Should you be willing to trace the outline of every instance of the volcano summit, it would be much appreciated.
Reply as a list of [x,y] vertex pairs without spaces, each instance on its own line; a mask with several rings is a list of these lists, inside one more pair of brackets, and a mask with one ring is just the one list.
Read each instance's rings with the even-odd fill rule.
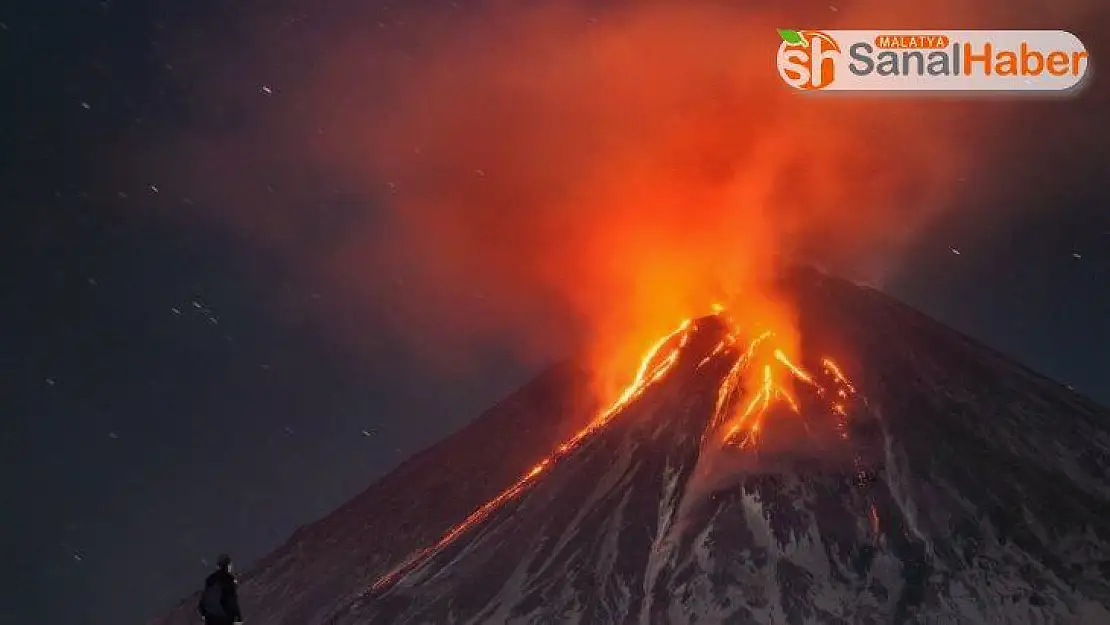
[[[880,293],[806,270],[786,280],[801,310],[802,359],[781,350],[771,334],[736,327],[724,312],[685,322],[648,352],[634,381],[615,403],[597,412],[584,400],[587,375],[570,363],[552,369],[448,439],[411,459],[332,515],[300,531],[245,578],[242,593],[251,619],[273,624],[500,623],[1110,623],[1110,413]],[[192,599],[157,623],[191,623]]]

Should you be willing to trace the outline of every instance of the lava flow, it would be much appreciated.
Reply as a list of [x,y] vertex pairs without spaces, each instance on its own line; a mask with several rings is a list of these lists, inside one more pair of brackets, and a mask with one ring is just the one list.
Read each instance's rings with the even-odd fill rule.
[[[810,373],[794,362],[780,349],[770,350],[770,361],[757,368],[753,362],[762,345],[774,338],[773,333],[765,332],[750,342],[721,382],[712,430],[723,430],[723,444],[738,446],[743,449],[757,445],[762,424],[773,405],[781,403],[797,414],[801,413],[799,402],[780,379],[805,384],[815,391],[817,396],[828,400],[827,411],[834,416],[842,439],[846,439],[846,402],[855,396],[855,389],[835,363],[829,358],[822,359],[822,370],[835,386],[832,393]],[[730,400],[742,392],[745,380],[751,378],[753,369],[758,372],[745,407],[734,416],[729,415]],[[724,341],[736,341],[731,333]],[[803,419],[802,424],[808,430],[808,426]]]
[[[533,484],[541,474],[572,452],[587,438],[601,429],[626,406],[643,394],[645,390],[665,376],[678,361],[678,356],[688,340],[692,320],[686,320],[674,331],[656,342],[643,357],[641,364],[633,381],[612,404],[600,413],[594,420],[568,440],[560,445],[552,455],[538,463],[511,486],[473,512],[463,521],[449,530],[434,544],[412,554],[400,564],[377,580],[371,589],[378,591],[391,585],[400,577],[425,562],[503,505],[516,498]],[[681,336],[676,345],[670,347],[664,355],[660,353],[677,336]]]
[[[819,397],[828,398],[827,412],[834,417],[842,438],[846,438],[846,411],[843,405],[856,391],[836,364],[827,358],[822,361],[822,369],[835,387],[832,394],[809,373],[789,359],[780,348],[772,348],[775,335],[770,331],[759,334],[745,344],[740,339],[741,332],[724,317],[722,308],[714,307],[716,317],[732,328],[698,365],[698,370],[714,361],[731,362],[728,371],[720,380],[716,408],[702,441],[707,441],[718,432],[724,432],[720,442],[727,446],[748,449],[758,445],[760,428],[773,406],[780,403],[800,414],[799,402],[787,387],[792,382],[800,382],[812,388]],[[377,580],[372,587],[373,592],[383,591],[405,575],[418,568],[506,503],[516,499],[538,481],[540,477],[577,449],[587,439],[604,428],[628,406],[674,369],[694,330],[694,321],[688,319],[672,332],[658,340],[644,355],[632,383],[584,428],[556,448],[552,455],[536,464],[508,488],[470,514],[465,520],[450,529],[436,543],[415,552]],[[743,394],[750,396],[742,410],[735,411],[736,400]]]

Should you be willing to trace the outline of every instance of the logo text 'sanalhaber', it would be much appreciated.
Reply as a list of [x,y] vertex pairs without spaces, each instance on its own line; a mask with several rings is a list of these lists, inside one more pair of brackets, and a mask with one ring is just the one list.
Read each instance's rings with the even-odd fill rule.
[[779,75],[788,86],[801,91],[992,91],[997,92],[1066,91],[1079,85],[1088,72],[1089,55],[1083,43],[1074,35],[1065,31],[940,31],[926,32],[781,30],[776,62]]

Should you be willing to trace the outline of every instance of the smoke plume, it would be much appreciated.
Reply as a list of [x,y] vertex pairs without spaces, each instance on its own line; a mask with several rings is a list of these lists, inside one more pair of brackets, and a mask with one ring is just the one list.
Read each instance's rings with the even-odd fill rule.
[[[340,25],[281,19],[251,22],[259,41],[285,41],[285,62],[297,66],[265,101],[267,110],[239,114],[234,126],[183,142],[178,157],[219,202],[218,217],[342,293],[354,309],[345,322],[323,320],[350,335],[368,331],[358,319],[381,321],[428,347],[480,345],[494,335],[532,356],[587,345],[603,378],[628,375],[643,348],[684,318],[708,313],[713,304],[723,304],[740,324],[769,326],[788,336],[794,324],[791,304],[767,283],[786,262],[813,262],[855,277],[881,280],[920,233],[943,216],[986,204],[1007,154],[1029,141],[1006,132],[1018,104],[984,100],[955,102],[932,98],[805,97],[782,84],[774,67],[778,27],[815,28],[1066,28],[1089,13],[1081,2],[892,3],[827,1],[773,9],[751,2],[492,2],[417,9],[350,9]],[[324,214],[317,197],[322,187],[341,189],[354,200]],[[208,105],[225,107],[230,70],[203,83],[220,85]]]

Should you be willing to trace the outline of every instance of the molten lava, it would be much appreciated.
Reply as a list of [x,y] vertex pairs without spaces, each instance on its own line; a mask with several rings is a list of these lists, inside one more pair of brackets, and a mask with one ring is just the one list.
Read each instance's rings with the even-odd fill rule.
[[[773,349],[771,362],[762,366],[759,379],[744,409],[729,421],[723,437],[724,444],[747,448],[757,445],[762,424],[768,413],[777,403],[782,403],[794,413],[801,414],[799,402],[787,387],[789,382],[800,382],[812,388],[818,396],[824,398],[830,395],[827,388],[818,382],[813,375],[794,362],[780,349]],[[855,395],[855,389],[832,360],[825,357],[822,368],[835,386],[833,395],[839,399],[825,407],[827,411],[837,417],[837,427],[842,430],[841,437],[846,438],[843,420],[848,415],[843,403]],[[731,373],[722,381],[717,407],[718,412],[724,410],[729,397],[739,392],[743,365],[751,360],[759,345],[774,336],[765,334],[749,344],[744,356],[737,361],[736,373]],[[720,421],[723,415],[719,415],[716,420]],[[809,430],[803,419],[803,425]]]
[[[794,413],[801,415],[800,404],[788,387],[799,382],[813,390],[816,396],[828,400],[824,411],[834,419],[841,438],[847,439],[845,405],[857,392],[838,366],[828,358],[823,359],[821,370],[829,381],[828,387],[820,383],[815,376],[790,359],[782,348],[774,345],[775,333],[766,330],[745,343],[739,338],[743,333],[724,317],[722,307],[714,305],[714,315],[729,325],[730,330],[697,365],[698,370],[715,361],[732,362],[720,381],[714,413],[702,438],[703,443],[709,442],[720,432],[719,443],[727,447],[745,450],[757,447],[763,422],[777,405],[782,405]],[[540,461],[508,488],[470,514],[465,520],[450,529],[435,543],[412,554],[374,583],[371,591],[381,591],[426,562],[504,505],[522,495],[545,473],[580,447],[582,443],[604,428],[626,408],[669,374],[676,366],[695,329],[694,320],[688,319],[649,348],[643,356],[633,381],[584,428],[556,448],[550,456]],[[741,410],[736,410],[740,395],[748,396]]]
[[[657,341],[645,354],[634,380],[611,405],[601,412],[593,421],[556,449],[552,455],[540,462],[508,488],[469,515],[466,519],[449,530],[433,545],[413,553],[400,564],[377,580],[372,588],[376,591],[389,586],[401,576],[422,564],[449,545],[462,534],[479,523],[504,504],[516,498],[533,484],[542,473],[575,450],[583,441],[602,428],[625,407],[644,393],[647,388],[664,377],[677,362],[679,354],[689,339],[689,329],[693,320],[686,320],[673,332]],[[682,337],[664,355],[660,353],[677,336]]]

